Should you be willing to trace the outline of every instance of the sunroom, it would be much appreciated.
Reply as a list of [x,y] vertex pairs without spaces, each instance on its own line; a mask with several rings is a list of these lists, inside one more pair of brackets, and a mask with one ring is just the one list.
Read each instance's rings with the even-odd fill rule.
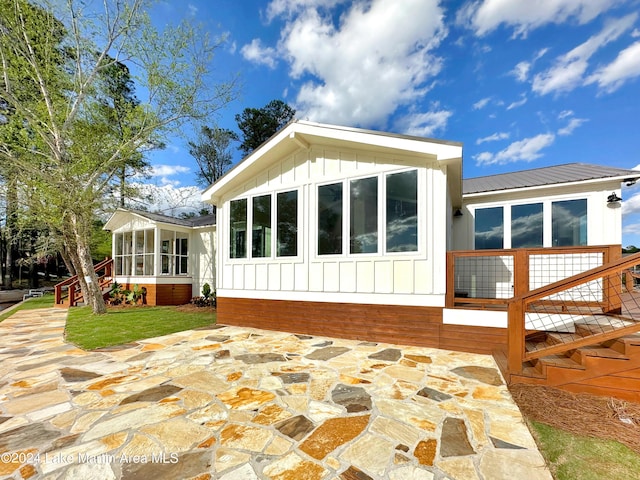
[[114,235],[112,248],[114,280],[127,289],[144,288],[146,304],[155,305],[171,305],[188,303],[191,298],[200,294],[203,283],[215,284],[214,246],[215,242],[215,216],[211,215],[189,219],[180,219],[159,214],[132,210],[118,209],[103,227]]

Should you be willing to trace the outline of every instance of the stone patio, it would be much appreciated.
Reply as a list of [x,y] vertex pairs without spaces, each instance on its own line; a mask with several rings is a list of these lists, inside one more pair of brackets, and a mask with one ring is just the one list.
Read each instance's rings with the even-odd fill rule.
[[309,336],[225,326],[182,332],[101,351],[86,352],[64,341],[65,309],[21,310],[0,324],[0,453],[1,478],[90,479],[187,479],[252,480],[481,479],[551,479],[551,475],[506,388],[492,357],[458,352]]

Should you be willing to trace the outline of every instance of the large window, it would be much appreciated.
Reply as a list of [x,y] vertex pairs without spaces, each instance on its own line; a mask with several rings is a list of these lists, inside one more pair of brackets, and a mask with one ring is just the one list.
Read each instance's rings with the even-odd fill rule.
[[[250,251],[250,258],[272,258],[274,250],[277,257],[287,257],[298,256],[298,191],[294,190],[272,194],[260,195],[243,199],[230,201],[230,259],[246,259]],[[247,225],[251,226],[251,236],[247,236]],[[275,224],[276,234],[274,238],[273,229]]]
[[499,249],[503,248],[504,228],[503,207],[492,207],[490,208],[481,208],[475,210],[475,249]]
[[298,191],[293,191],[277,193],[277,248],[276,255],[284,257],[297,256],[298,220]]
[[586,199],[572,200],[552,202],[552,246],[580,246],[587,245],[587,203]]
[[[417,170],[375,176],[327,185],[318,186],[318,255],[342,254],[346,246],[348,254],[382,253],[383,247],[385,252],[409,252],[418,250],[418,176]],[[344,224],[349,226],[348,247],[342,234],[344,214],[349,216]],[[343,209],[343,190],[348,184],[348,210]],[[380,209],[387,207],[384,216],[380,213]]]
[[350,253],[376,253],[378,250],[378,177],[361,179],[350,181]]
[[253,198],[252,215],[252,258],[271,257],[271,195],[264,195]]
[[119,233],[114,236],[115,248],[115,255],[114,259],[116,275],[125,275],[150,276],[154,275],[154,230],[153,229]]
[[342,182],[318,187],[318,255],[333,254],[342,254],[342,231],[343,187]]
[[511,207],[511,248],[531,248],[543,246],[543,203],[534,203],[536,204],[515,205]]
[[247,199],[230,201],[230,258],[247,258]]
[[387,175],[386,180],[386,251],[391,252],[418,251],[418,199],[417,170],[410,171]]

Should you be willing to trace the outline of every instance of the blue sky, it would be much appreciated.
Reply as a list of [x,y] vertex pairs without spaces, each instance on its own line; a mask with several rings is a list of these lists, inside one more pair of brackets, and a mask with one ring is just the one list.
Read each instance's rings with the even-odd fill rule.
[[[282,99],[297,110],[297,118],[458,141],[464,144],[464,178],[573,162],[586,162],[632,169],[640,164],[637,144],[640,125],[640,0],[488,0],[472,1],[434,0],[379,0],[357,1],[325,0],[192,0],[188,2],[165,0],[152,13],[157,25],[186,18],[204,23],[213,35],[226,37],[212,65],[222,79],[238,74],[242,86],[239,97],[214,119],[220,126],[237,130],[234,116],[247,107],[262,107],[272,99]],[[181,139],[169,140],[167,149],[150,157],[157,174],[151,181],[172,192],[195,184],[195,163]],[[624,245],[640,245],[640,186],[623,189]]]

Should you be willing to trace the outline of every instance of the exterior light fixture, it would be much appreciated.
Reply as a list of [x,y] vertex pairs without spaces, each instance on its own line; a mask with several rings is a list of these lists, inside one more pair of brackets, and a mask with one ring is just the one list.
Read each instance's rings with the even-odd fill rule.
[[609,195],[607,199],[607,203],[612,204],[612,203],[616,203],[622,201],[622,197],[621,199],[615,192],[612,192],[611,195]]
[[463,214],[461,210],[462,209],[456,209],[454,213],[454,217],[459,217],[463,216]]

